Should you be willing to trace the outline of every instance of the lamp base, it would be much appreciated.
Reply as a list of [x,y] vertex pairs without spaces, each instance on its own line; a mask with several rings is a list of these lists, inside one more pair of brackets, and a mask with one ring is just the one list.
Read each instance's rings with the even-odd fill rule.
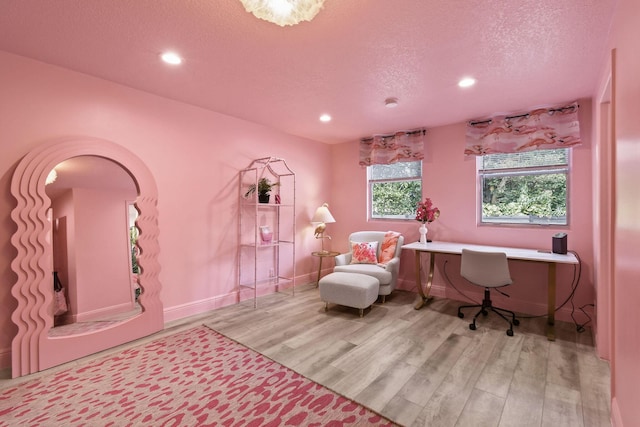
[[330,251],[324,249],[324,239],[328,239],[331,240],[331,237],[327,235],[324,234],[324,230],[318,234],[316,234],[316,239],[320,239],[321,241],[321,250],[317,253],[324,255],[328,254]]

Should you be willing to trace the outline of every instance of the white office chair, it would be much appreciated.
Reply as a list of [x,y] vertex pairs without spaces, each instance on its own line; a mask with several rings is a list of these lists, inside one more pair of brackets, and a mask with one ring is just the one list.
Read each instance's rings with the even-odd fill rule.
[[[509,328],[506,332],[508,336],[513,336],[513,325],[519,326],[519,321],[516,317],[514,312],[493,306],[490,297],[490,289],[492,288],[504,295],[509,296],[496,288],[507,286],[512,284],[506,254],[501,252],[485,252],[462,249],[461,268],[461,276],[470,282],[475,285],[484,287],[484,297],[482,304],[470,305],[463,305],[458,308],[458,317],[465,318],[461,310],[467,308],[481,308],[475,315],[472,323],[468,326],[472,330],[476,330],[476,319],[481,313],[486,316],[490,310],[496,313],[509,323]],[[510,314],[511,320],[507,318],[503,313]]]

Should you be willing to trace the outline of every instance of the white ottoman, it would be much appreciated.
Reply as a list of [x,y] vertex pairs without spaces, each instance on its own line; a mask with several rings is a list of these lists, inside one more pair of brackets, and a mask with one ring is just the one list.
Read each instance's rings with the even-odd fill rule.
[[363,316],[363,310],[373,304],[378,299],[379,285],[379,281],[374,277],[367,275],[355,273],[333,272],[320,279],[319,286],[321,300],[325,302],[325,311],[327,311],[329,302],[359,309],[360,318]]

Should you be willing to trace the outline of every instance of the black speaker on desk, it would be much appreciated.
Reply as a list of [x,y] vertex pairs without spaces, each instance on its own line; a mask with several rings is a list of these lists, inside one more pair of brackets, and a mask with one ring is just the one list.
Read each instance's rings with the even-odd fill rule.
[[556,233],[552,238],[552,253],[565,254],[567,253],[567,233]]

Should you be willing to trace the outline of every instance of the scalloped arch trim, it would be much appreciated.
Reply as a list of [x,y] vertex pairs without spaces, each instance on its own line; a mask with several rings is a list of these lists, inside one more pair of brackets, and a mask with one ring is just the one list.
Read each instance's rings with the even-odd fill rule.
[[[18,303],[10,318],[19,329],[12,342],[12,378],[30,374],[63,363],[154,333],[163,328],[163,308],[160,300],[158,227],[157,188],[153,175],[141,159],[123,147],[110,141],[94,138],[75,138],[48,142],[35,148],[20,160],[11,180],[11,193],[17,203],[10,216],[18,228],[10,240],[17,253],[10,266],[18,278],[10,291]],[[140,231],[138,242],[140,250],[139,264],[142,269],[138,282],[145,289],[140,299],[143,310],[141,314],[118,325],[86,335],[57,338],[50,338],[47,333],[53,326],[53,316],[49,313],[53,299],[51,258],[53,250],[47,240],[51,225],[47,217],[47,209],[52,205],[45,191],[45,181],[49,171],[59,163],[70,158],[84,155],[99,156],[116,162],[129,172],[137,186],[139,195],[134,206],[140,212],[136,224]]]

